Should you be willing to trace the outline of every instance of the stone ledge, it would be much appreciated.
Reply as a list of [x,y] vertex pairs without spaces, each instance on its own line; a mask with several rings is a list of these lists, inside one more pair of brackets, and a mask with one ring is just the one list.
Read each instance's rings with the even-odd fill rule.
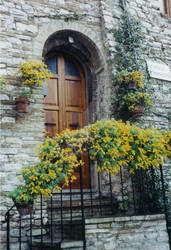
[[66,241],[65,243],[65,241],[61,243],[61,249],[69,248],[73,248],[74,249],[79,247],[83,247],[83,241],[67,241],[69,242]]
[[162,219],[165,219],[165,215],[163,214],[157,214],[153,215],[147,215],[133,216],[117,217],[100,218],[95,218],[87,219],[85,220],[85,224],[93,224],[108,223],[117,222],[134,221],[146,221],[146,220],[150,221]]

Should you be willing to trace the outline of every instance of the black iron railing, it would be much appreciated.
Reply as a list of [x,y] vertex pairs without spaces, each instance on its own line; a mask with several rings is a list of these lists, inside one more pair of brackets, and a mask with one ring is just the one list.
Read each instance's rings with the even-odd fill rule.
[[115,177],[105,173],[98,173],[97,176],[93,175],[90,162],[89,167],[89,188],[85,189],[82,176],[82,170],[80,167],[80,175],[79,188],[73,189],[74,184],[70,183],[67,189],[54,193],[52,197],[48,198],[40,197],[40,200],[36,202],[33,214],[22,216],[19,215],[14,207],[11,207],[5,215],[5,222],[7,225],[7,250],[10,250],[11,243],[16,246],[16,250],[31,249],[35,250],[42,249],[50,250],[57,249],[62,249],[64,244],[72,241],[72,244],[78,245],[84,249],[86,249],[85,227],[85,218],[98,217],[133,215],[164,213],[166,214],[166,219],[168,219],[168,206],[165,191],[165,186],[162,168],[154,170],[151,166],[151,169],[147,171],[141,170],[136,170],[134,174],[130,175],[128,170],[123,167],[120,168],[120,171]]

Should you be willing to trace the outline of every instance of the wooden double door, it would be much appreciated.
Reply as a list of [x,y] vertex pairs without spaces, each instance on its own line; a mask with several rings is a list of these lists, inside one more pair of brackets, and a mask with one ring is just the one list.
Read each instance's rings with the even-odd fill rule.
[[[85,80],[83,72],[79,64],[72,58],[66,56],[60,55],[54,55],[47,58],[45,62],[50,70],[53,74],[53,76],[48,82],[47,91],[47,95],[45,98],[45,124],[47,135],[51,138],[65,129],[68,128],[72,130],[82,128],[86,123],[86,103],[85,84]],[[88,156],[82,156],[85,163],[82,169],[83,179],[83,188],[89,188],[88,160]],[[80,184],[79,175],[79,168],[75,173],[77,180],[72,184],[72,188],[79,188]]]

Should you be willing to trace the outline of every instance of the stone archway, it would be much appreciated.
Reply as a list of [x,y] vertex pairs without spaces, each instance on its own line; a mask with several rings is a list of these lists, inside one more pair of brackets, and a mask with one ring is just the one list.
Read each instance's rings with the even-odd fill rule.
[[66,29],[64,30],[58,31],[49,36],[44,45],[42,54],[43,58],[46,58],[48,54],[52,53],[66,53],[74,57],[79,62],[83,69],[85,74],[86,85],[87,107],[87,122],[90,123],[94,122],[98,119],[100,119],[97,114],[98,114],[98,103],[97,92],[98,94],[97,85],[97,81],[98,83],[100,78],[100,74],[104,69],[104,63],[101,55],[98,48],[93,41],[92,41],[86,36],[80,32]]

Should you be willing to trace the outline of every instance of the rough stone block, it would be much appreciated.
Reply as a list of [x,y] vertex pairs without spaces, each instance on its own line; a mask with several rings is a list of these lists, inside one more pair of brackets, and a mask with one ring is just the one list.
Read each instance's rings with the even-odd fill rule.
[[2,148],[1,151],[2,154],[17,154],[18,150],[19,149],[13,148]]
[[37,33],[38,31],[38,29],[36,25],[30,25],[32,24],[28,25],[24,24],[25,23],[17,22],[16,25],[17,29],[23,32]]
[[[46,235],[46,231],[44,228],[41,232],[41,229],[33,229],[32,232],[32,236],[35,236]],[[30,231],[27,231],[26,235],[27,233],[27,236],[30,236]]]
[[3,101],[5,100],[8,101],[9,100],[9,96],[5,94],[0,94],[0,101],[4,100]]

